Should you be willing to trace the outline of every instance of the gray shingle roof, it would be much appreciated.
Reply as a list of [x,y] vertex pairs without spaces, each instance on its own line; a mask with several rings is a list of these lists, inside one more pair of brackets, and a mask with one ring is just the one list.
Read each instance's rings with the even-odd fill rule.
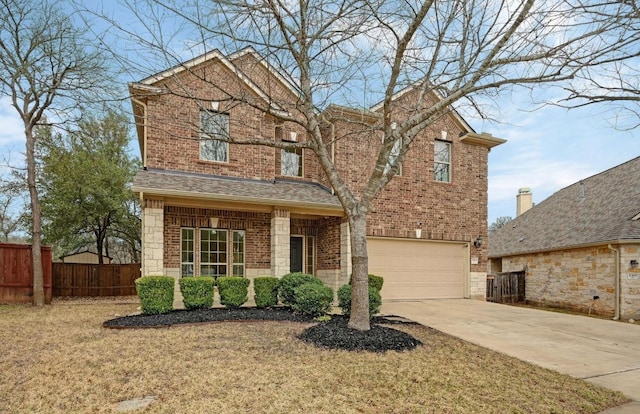
[[489,237],[489,257],[500,257],[523,253],[545,251],[611,241],[640,239],[640,219],[633,220],[640,212],[640,157],[638,157],[598,174],[575,183],[559,191],[501,228]]
[[239,202],[288,206],[297,206],[342,211],[341,205],[337,197],[324,187],[316,183],[300,182],[284,180],[271,181],[236,178],[164,170],[149,169],[138,172],[134,179],[132,190],[136,192],[177,197],[197,198],[233,202]]

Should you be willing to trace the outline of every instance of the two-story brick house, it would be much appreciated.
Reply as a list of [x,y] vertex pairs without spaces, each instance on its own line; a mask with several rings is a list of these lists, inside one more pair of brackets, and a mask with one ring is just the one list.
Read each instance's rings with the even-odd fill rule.
[[[217,50],[130,85],[130,90],[144,168],[137,175],[132,189],[140,194],[143,208],[143,275],[163,274],[178,277],[205,275],[281,276],[293,270],[314,273],[334,289],[347,282],[351,271],[349,229],[343,208],[332,190],[315,154],[309,149],[279,149],[267,146],[231,144],[215,137],[223,136],[304,142],[306,135],[297,123],[284,123],[259,108],[269,105],[270,113],[292,113],[285,103],[296,102],[298,91],[251,48],[226,56]],[[486,247],[475,241],[487,234],[487,162],[489,149],[504,142],[487,134],[476,134],[455,111],[451,111],[417,137],[398,174],[377,197],[368,219],[369,270],[385,277],[383,299],[406,299],[447,297],[485,297]],[[332,105],[324,110],[322,129],[333,160],[344,181],[357,193],[372,170],[382,137],[362,127],[377,120],[380,107],[366,111]],[[410,87],[394,98],[394,116],[399,121],[416,96]],[[242,102],[231,98],[242,95]]]

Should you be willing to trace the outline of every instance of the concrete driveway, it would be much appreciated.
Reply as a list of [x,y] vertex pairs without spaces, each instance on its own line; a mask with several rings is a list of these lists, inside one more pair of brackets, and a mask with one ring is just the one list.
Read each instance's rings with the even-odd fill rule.
[[621,412],[640,413],[640,325],[532,309],[509,306],[475,300],[453,299],[449,300],[430,300],[410,302],[383,302],[382,313],[402,316],[459,338],[540,366],[576,377],[610,389],[621,391],[635,401],[624,411],[611,410],[606,413]]

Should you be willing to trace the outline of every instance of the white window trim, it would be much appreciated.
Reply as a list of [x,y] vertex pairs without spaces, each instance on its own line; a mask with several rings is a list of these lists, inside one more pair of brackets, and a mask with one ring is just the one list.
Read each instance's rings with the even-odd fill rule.
[[[434,181],[444,183],[452,183],[452,147],[451,142],[447,141],[439,140],[435,140],[434,145]],[[448,162],[444,162],[436,160],[436,145],[438,142],[442,143],[448,146]],[[447,165],[448,175],[448,181],[438,180],[436,177],[436,165],[438,164]]]
[[[212,114],[225,115],[227,118],[227,129],[226,133],[230,135],[230,116],[228,113],[224,112],[202,109],[200,112],[200,129],[199,134],[200,138],[199,153],[199,159],[203,161],[210,162],[229,163],[229,151],[230,147],[229,142],[212,137],[203,131],[202,119],[203,113]],[[206,144],[207,141],[221,141],[225,146],[225,160],[216,160],[210,159],[203,157],[203,148]]]

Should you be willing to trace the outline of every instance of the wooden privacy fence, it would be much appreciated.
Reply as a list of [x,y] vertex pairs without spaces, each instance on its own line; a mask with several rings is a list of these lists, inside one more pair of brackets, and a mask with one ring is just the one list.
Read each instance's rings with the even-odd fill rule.
[[119,296],[136,295],[135,280],[140,277],[140,264],[103,264],[53,263],[53,296]]
[[508,272],[495,275],[487,276],[487,301],[499,303],[510,303],[525,302],[525,272]]
[[[33,288],[32,249],[31,245],[0,243],[0,303],[33,303]],[[43,281],[45,297],[45,303],[50,303],[52,296],[52,258],[51,247],[44,246],[41,249],[43,273]]]

